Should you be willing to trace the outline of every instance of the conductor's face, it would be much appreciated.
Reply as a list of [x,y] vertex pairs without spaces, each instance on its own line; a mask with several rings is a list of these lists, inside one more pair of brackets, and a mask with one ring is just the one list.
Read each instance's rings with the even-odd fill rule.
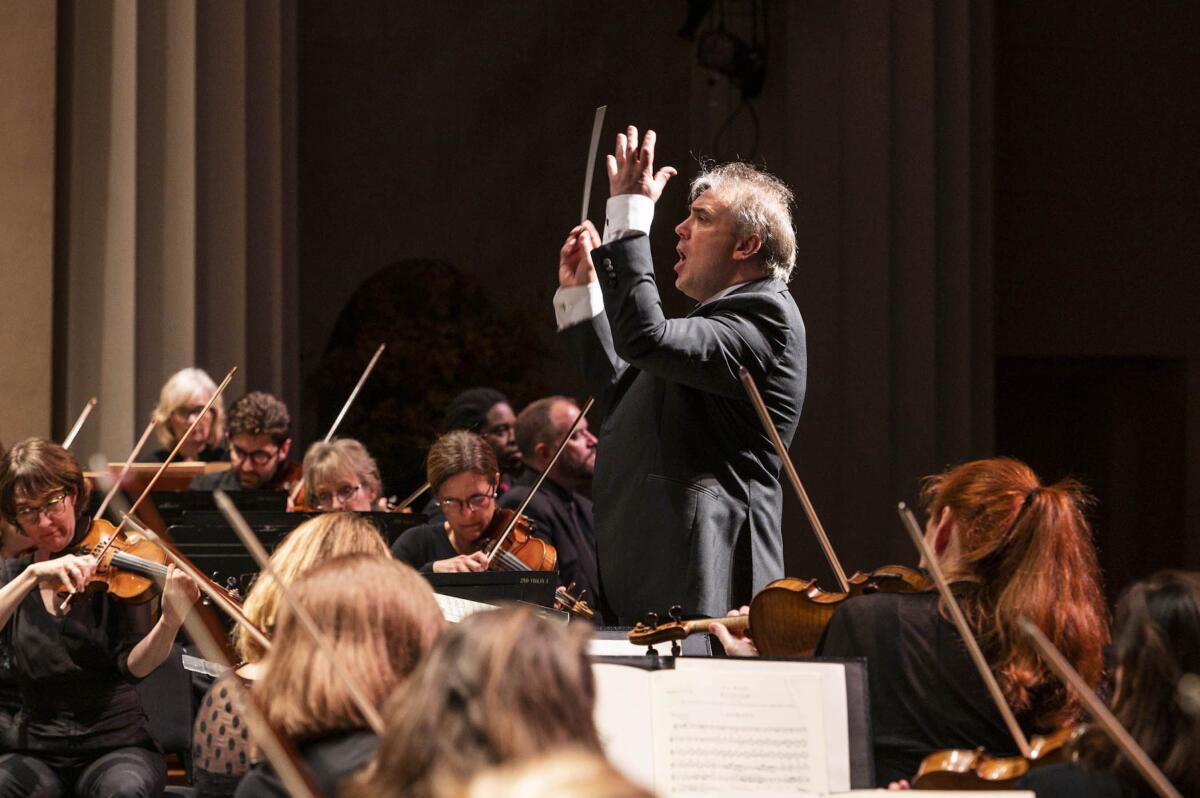
[[737,265],[733,257],[736,242],[733,215],[728,203],[710,191],[705,191],[692,202],[689,216],[675,228],[679,241],[677,248],[679,259],[674,268],[677,275],[675,286],[695,302],[703,302],[735,281]]

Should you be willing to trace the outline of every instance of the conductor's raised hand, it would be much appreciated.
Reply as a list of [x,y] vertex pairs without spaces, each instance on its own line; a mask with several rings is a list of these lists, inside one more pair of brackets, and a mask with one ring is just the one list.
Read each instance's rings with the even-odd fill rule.
[[606,156],[606,165],[609,177],[610,195],[637,194],[649,197],[653,202],[657,202],[668,180],[678,172],[674,167],[665,166],[654,172],[654,152],[656,136],[653,130],[646,131],[644,138],[639,141],[637,127],[629,126],[625,132],[617,134],[614,154]]
[[582,225],[573,228],[560,251],[559,274],[560,287],[584,286],[596,280],[594,265],[590,256],[591,250],[600,245],[600,236],[589,220]]

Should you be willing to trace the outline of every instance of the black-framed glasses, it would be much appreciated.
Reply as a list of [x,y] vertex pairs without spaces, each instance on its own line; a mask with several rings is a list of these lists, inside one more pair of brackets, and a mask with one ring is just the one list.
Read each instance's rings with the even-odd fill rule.
[[439,499],[438,503],[445,514],[451,510],[461,514],[468,510],[477,512],[486,509],[495,498],[495,492],[474,494],[463,500],[452,498]]
[[61,515],[64,508],[63,503],[71,495],[71,491],[62,491],[51,495],[43,504],[36,506],[28,506],[16,511],[15,519],[19,525],[26,527],[36,523],[43,514],[48,518],[55,518]]
[[264,466],[270,463],[279,453],[278,447],[274,450],[261,449],[249,452],[234,444],[230,444],[230,451],[231,457],[235,457],[239,460],[250,459],[253,464],[257,466]]
[[351,500],[352,500],[362,487],[362,484],[348,484],[340,487],[335,491],[323,491],[318,493],[316,497],[318,508],[325,509],[332,507],[335,497],[343,507]]

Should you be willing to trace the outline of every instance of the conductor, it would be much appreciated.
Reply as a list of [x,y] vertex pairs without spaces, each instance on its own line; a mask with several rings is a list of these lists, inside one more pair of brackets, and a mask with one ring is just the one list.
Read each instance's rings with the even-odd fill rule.
[[803,403],[806,373],[805,333],[800,313],[786,286],[796,259],[789,190],[779,179],[744,163],[729,163],[704,172],[690,185],[690,214],[677,227],[676,288],[699,304],[685,318],[665,319],[647,238],[656,203],[675,168],[654,169],[655,132],[640,137],[633,126],[617,136],[615,152],[606,158],[610,189],[603,239],[589,221],[572,230],[560,252],[559,287],[554,299],[558,327],[581,366],[606,416],[599,432],[593,491],[600,583],[613,613],[624,625],[679,604],[686,614],[718,615],[743,603],[768,582],[783,575],[780,463],[738,379],[739,364],[749,369],[786,444],[792,439]]

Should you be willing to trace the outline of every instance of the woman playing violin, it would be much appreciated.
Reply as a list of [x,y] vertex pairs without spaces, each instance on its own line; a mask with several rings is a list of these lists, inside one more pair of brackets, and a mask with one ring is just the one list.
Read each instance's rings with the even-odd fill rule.
[[[1200,574],[1168,571],[1159,573],[1128,588],[1118,602],[1114,635],[1116,653],[1115,690],[1110,709],[1182,795],[1200,796]],[[1019,789],[1033,789],[1040,798],[1110,798],[1154,795],[1127,758],[1096,730],[1068,743],[1068,755],[1075,763],[1052,765],[1030,771],[1018,784]]]
[[381,497],[382,487],[378,466],[363,444],[353,439],[343,438],[327,442],[319,441],[312,444],[305,455],[303,463],[304,492],[307,503],[322,511],[341,510],[364,512],[386,509],[386,500]]
[[436,501],[446,517],[442,526],[430,524],[410,529],[398,538],[392,549],[396,558],[424,572],[480,572],[488,569],[487,556],[479,550],[479,540],[496,514],[496,498],[499,470],[494,450],[483,438],[471,432],[453,431],[438,438],[427,453],[426,474]]
[[[1080,485],[1070,479],[1044,487],[1029,467],[1013,459],[995,458],[967,463],[925,480],[921,497],[929,517],[925,537],[961,604],[1009,704],[1027,731],[1053,731],[1077,721],[1081,706],[1042,663],[1035,649],[1015,623],[1023,614],[1035,622],[1093,687],[1103,676],[1102,649],[1110,637],[1090,529],[1083,513],[1084,494]],[[995,755],[1016,754],[1015,744],[936,593],[873,593],[844,601],[828,625],[815,653],[827,657],[865,657],[868,661],[877,782],[882,785],[912,777],[925,756],[939,749],[984,747]],[[748,644],[715,625],[709,629],[735,653],[747,653]]]
[[[135,684],[164,661],[198,591],[188,576],[168,568],[160,617],[153,618],[153,601],[134,606],[95,591],[84,591],[97,566],[93,557],[66,553],[88,530],[85,513],[90,488],[73,456],[58,444],[35,438],[16,443],[0,460],[0,515],[18,526],[33,542],[33,552],[4,563],[0,577],[0,622],[12,648],[22,707],[17,719],[17,743],[13,752],[0,758],[0,796],[57,795],[97,796],[160,795],[165,785],[166,765],[150,734]],[[64,615],[57,591],[77,594]]]

